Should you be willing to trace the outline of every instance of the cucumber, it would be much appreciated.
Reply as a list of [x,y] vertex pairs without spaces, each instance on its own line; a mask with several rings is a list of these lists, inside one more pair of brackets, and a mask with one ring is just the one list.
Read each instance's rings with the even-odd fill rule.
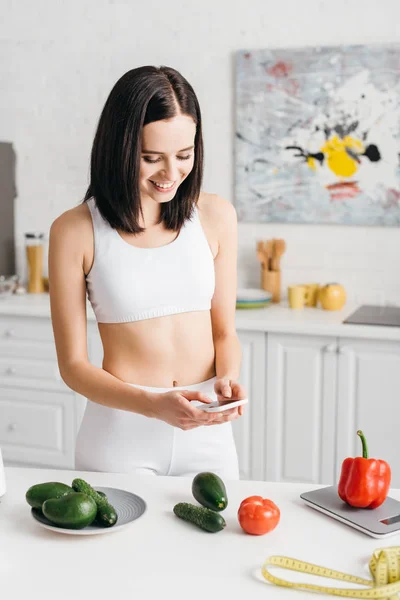
[[118,517],[116,510],[108,501],[107,497],[102,493],[97,492],[91,485],[82,479],[77,478],[73,480],[72,487],[75,491],[85,493],[95,501],[97,508],[97,512],[94,523],[103,527],[110,527],[116,524]]
[[44,502],[49,499],[54,498],[60,498],[69,493],[73,492],[72,487],[60,482],[43,482],[45,483],[36,484],[30,487],[27,491],[25,497],[27,502],[32,508],[41,509]]
[[223,517],[219,514],[210,509],[196,506],[192,504],[184,502],[174,505],[173,511],[176,516],[186,521],[191,523],[204,530],[213,533],[218,532],[225,528],[226,523]]
[[60,498],[51,498],[45,501],[42,506],[42,510],[45,517],[50,520],[54,524],[64,528],[75,529],[81,529],[92,523],[96,516],[97,508],[95,501],[90,497],[83,493],[73,492]]
[[97,511],[96,517],[94,521],[94,524],[104,527],[111,527],[117,523],[118,517],[117,513],[115,508],[108,502],[101,506],[98,506]]
[[202,506],[218,512],[223,510],[228,506],[228,501],[226,489],[224,483],[220,477],[211,472],[200,472],[194,478],[192,484],[192,493],[194,497]]

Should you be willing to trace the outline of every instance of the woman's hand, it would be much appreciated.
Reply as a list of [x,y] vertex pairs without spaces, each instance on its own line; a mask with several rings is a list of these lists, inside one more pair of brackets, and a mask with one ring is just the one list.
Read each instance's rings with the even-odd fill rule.
[[235,409],[221,413],[208,413],[196,407],[191,401],[203,402],[207,404],[214,401],[202,392],[185,390],[173,391],[151,394],[150,405],[150,416],[160,419],[173,426],[183,430],[187,430],[202,426],[222,423],[229,419],[220,417],[222,414],[233,413]]
[[[214,386],[214,390],[217,396],[219,402],[239,400],[242,399],[247,398],[247,394],[245,389],[243,385],[236,381],[225,378],[220,378],[216,380]],[[232,412],[236,409],[240,417],[243,413],[244,405],[243,405],[231,410],[226,412]]]

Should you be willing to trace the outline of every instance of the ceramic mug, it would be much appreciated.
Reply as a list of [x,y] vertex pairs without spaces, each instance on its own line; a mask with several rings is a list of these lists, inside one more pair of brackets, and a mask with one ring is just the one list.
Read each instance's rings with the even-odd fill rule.
[[307,295],[307,287],[300,285],[288,286],[288,300],[290,308],[295,309],[301,309],[305,306]]
[[302,286],[306,288],[306,294],[305,305],[309,307],[315,307],[317,306],[318,298],[319,287],[320,287],[318,283],[311,283],[309,284],[301,284]]
[[0,449],[0,497],[1,497],[6,493],[6,489],[5,472],[2,458],[1,447]]

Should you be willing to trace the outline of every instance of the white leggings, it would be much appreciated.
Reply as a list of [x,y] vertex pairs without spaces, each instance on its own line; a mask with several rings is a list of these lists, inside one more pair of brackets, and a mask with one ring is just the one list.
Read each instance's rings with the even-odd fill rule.
[[[184,431],[156,418],[150,418],[132,412],[111,408],[88,400],[81,426],[77,438],[75,452],[75,469],[82,471],[118,472],[131,473],[147,473],[157,475],[184,476],[191,477],[202,471],[210,471],[228,480],[239,479],[238,461],[231,423],[227,422],[219,425],[203,426]],[[216,377],[200,383],[182,387],[162,388],[129,384],[135,387],[157,393],[187,389],[200,391],[215,399],[214,384]],[[194,405],[201,404],[195,401]]]

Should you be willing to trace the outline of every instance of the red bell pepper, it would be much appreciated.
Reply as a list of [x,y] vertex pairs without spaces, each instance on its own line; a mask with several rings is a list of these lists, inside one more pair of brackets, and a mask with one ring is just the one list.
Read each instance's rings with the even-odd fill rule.
[[363,454],[362,457],[350,458],[346,458],[342,464],[341,474],[338,486],[338,493],[340,498],[345,502],[353,507],[366,508],[377,508],[384,502],[388,494],[391,480],[391,470],[389,464],[385,461],[368,458],[368,451],[366,441],[363,432],[359,430],[356,434],[361,438]]

